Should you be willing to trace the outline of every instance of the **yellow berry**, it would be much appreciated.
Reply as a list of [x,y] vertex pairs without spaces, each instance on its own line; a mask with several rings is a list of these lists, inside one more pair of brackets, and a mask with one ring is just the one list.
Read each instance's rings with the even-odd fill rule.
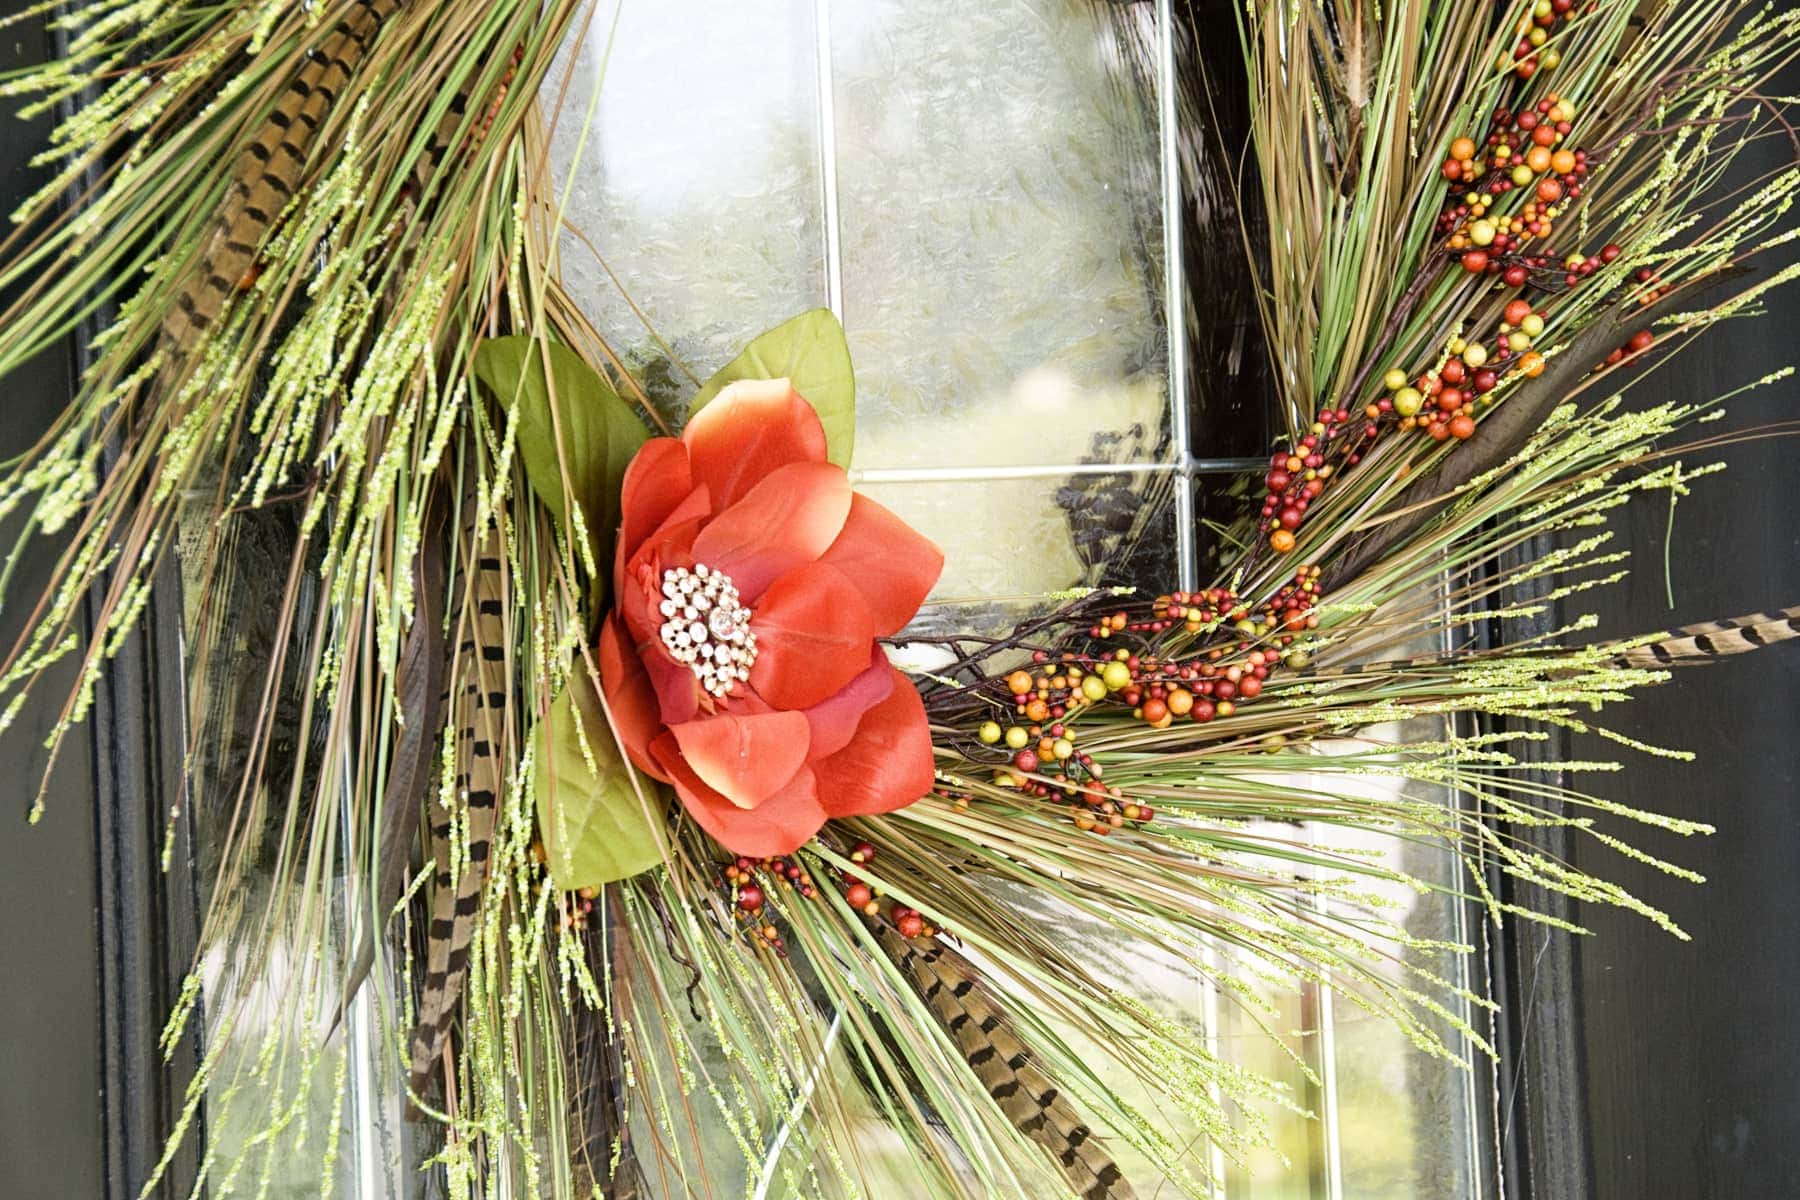
[[1540,336],[1544,329],[1544,319],[1536,313],[1532,313],[1524,318],[1520,325],[1521,331],[1533,338]]
[[987,721],[982,724],[978,731],[978,737],[983,743],[991,745],[997,743],[1002,736],[1002,730],[998,723],[993,721]]
[[1385,374],[1383,380],[1385,388],[1390,391],[1395,391],[1406,386],[1409,378],[1405,372],[1397,368],[1391,368]]
[[1083,677],[1080,684],[1082,695],[1088,700],[1094,702],[1104,699],[1108,689],[1101,676],[1090,674]]
[[1399,389],[1394,396],[1393,402],[1395,411],[1404,417],[1415,416],[1421,410],[1423,403],[1423,395],[1417,389],[1407,386]]
[[1007,728],[1004,735],[1006,744],[1009,748],[1017,750],[1025,747],[1030,739],[1030,735],[1024,727],[1018,726],[1012,726]]
[[1478,368],[1484,365],[1488,359],[1488,352],[1483,344],[1475,343],[1470,343],[1460,352],[1463,360],[1469,368]]
[[1128,666],[1123,662],[1115,660],[1106,664],[1102,672],[1103,685],[1110,691],[1118,691],[1129,685],[1131,678]]

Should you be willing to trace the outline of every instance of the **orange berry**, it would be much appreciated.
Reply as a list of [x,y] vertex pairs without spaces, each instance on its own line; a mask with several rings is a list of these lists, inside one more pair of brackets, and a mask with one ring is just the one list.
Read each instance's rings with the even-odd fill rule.
[[1294,534],[1285,529],[1276,529],[1270,536],[1270,545],[1277,553],[1284,554],[1292,552],[1295,547],[1296,541]]
[[1541,375],[1545,368],[1545,361],[1541,354],[1534,351],[1525,353],[1520,359],[1519,368],[1526,377],[1534,378]]
[[1007,677],[1007,684],[1010,691],[1015,695],[1023,695],[1032,690],[1033,686],[1033,680],[1029,673],[1023,670],[1016,670]]
[[1450,148],[1450,154],[1453,159],[1460,161],[1470,160],[1476,152],[1476,146],[1473,140],[1467,137],[1459,137],[1452,141]]

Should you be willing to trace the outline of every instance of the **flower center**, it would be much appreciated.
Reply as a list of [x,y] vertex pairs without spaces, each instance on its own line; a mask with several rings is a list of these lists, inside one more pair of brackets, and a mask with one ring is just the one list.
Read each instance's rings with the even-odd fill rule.
[[739,681],[746,681],[757,656],[756,637],[749,629],[750,611],[742,605],[739,592],[729,577],[700,563],[691,568],[670,568],[663,572],[660,636],[671,657],[689,667],[708,694],[723,698]]

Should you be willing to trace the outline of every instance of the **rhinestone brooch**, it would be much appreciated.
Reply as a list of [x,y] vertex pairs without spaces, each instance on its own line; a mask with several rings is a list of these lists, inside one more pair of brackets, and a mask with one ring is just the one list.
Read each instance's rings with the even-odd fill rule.
[[670,568],[663,572],[660,637],[672,658],[688,666],[708,694],[723,698],[738,683],[747,680],[757,655],[756,638],[749,628],[751,612],[742,605],[739,591],[728,576],[701,563],[691,568]]

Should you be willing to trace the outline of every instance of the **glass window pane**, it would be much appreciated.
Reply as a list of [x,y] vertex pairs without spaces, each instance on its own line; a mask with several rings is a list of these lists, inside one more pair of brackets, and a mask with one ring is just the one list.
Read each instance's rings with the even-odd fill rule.
[[[1333,1068],[1331,1103],[1344,1200],[1434,1200],[1438,1197],[1479,1195],[1473,1177],[1474,1075],[1416,1050],[1397,1027],[1340,998],[1328,998]],[[1384,862],[1416,878],[1447,887],[1458,885],[1459,864],[1445,847],[1406,842],[1369,830],[1335,826],[1314,836],[1338,849],[1381,854]],[[1462,944],[1470,940],[1461,903],[1444,894],[1421,895],[1405,885],[1370,886],[1386,905],[1381,914],[1415,938]],[[1457,797],[1441,786],[1377,778],[1334,775],[1320,783],[1344,794],[1365,794],[1380,789],[1419,801],[1454,804]],[[1388,968],[1388,980],[1397,985],[1409,985],[1408,966],[1439,973],[1466,987],[1465,960],[1408,949]],[[1446,731],[1443,721],[1423,719],[1369,730],[1358,745],[1441,739]],[[1457,1034],[1443,1021],[1430,1022],[1447,1045],[1458,1047]]]
[[1161,471],[1081,476],[859,483],[858,490],[893,510],[945,550],[946,563],[934,600],[957,600],[979,597],[1031,597],[1075,586],[1120,582],[1167,590],[1174,578],[1174,472]]
[[[863,467],[1069,462],[1067,443],[1134,423],[1165,426],[1167,358],[1163,310],[1162,221],[1155,94],[1121,86],[1120,44],[1108,24],[1152,9],[1049,0],[972,4],[949,0],[831,4],[845,316],[859,368],[861,425],[873,443]],[[977,438],[918,436],[924,428],[979,421],[1005,436]]]
[[[696,388],[683,369],[702,380],[736,354],[749,337],[799,312],[826,304],[816,38],[812,0],[724,5],[697,0],[660,0],[653,4],[623,4],[609,51],[609,9],[598,14],[585,39],[565,56],[570,81],[552,141],[559,185],[572,177],[566,220],[578,233],[564,237],[565,278],[586,317],[642,375],[652,394],[667,407]],[[673,353],[674,364],[645,325],[646,320]],[[547,98],[564,76],[553,71]],[[587,111],[600,88],[591,121]]]

